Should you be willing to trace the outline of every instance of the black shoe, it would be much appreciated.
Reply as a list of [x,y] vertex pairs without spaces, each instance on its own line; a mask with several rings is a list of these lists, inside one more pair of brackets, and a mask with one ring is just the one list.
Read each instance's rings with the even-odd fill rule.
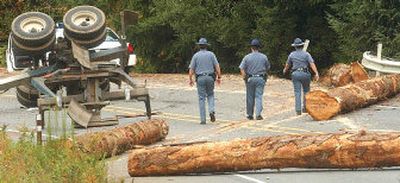
[[304,107],[302,110],[302,113],[307,113],[306,109]]
[[207,123],[203,121],[199,123],[202,125],[205,125]]
[[216,120],[215,116],[215,112],[212,112],[208,115],[210,115],[210,120],[211,122],[215,122]]
[[296,111],[297,116],[298,115],[301,115],[303,113],[300,111]]
[[257,120],[263,120],[263,117],[260,115],[261,116],[257,116],[256,119]]
[[249,120],[253,120],[254,119],[253,116],[247,116],[248,121]]

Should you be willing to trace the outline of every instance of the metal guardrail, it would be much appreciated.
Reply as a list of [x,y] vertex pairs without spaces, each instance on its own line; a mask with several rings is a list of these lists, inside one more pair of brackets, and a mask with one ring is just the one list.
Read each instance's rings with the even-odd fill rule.
[[363,53],[363,58],[361,64],[368,69],[377,71],[377,73],[381,72],[382,73],[389,73],[400,74],[400,61],[397,61],[393,59],[387,58],[382,58],[381,54],[382,50],[382,44],[378,44],[377,55],[374,55],[369,51]]
[[366,51],[368,52],[364,52],[362,61],[362,65],[367,68],[373,70],[384,73],[395,73],[400,74],[400,62],[398,61],[393,61],[383,58],[384,59],[379,59],[376,55],[372,55],[370,51]]

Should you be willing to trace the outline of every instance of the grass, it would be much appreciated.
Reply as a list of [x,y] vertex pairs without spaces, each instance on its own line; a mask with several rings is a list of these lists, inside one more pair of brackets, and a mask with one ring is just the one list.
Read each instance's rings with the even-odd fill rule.
[[[39,182],[43,183],[52,182],[71,182],[75,183],[82,182],[107,182],[107,171],[105,162],[103,160],[99,160],[98,157],[81,152],[69,139],[67,134],[62,135],[60,139],[48,139],[47,142],[42,145],[36,145],[34,132],[25,131],[18,141],[11,141],[6,133],[6,126],[0,127],[0,182],[20,183],[21,182]],[[61,129],[65,133],[65,129]]]
[[7,49],[7,45],[5,44],[0,43],[0,66],[4,66],[7,64],[5,64],[6,62],[5,57],[6,59],[5,55],[6,49]]

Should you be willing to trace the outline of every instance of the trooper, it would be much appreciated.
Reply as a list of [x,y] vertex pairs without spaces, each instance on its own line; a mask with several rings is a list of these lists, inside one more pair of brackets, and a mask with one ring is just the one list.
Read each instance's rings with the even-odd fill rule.
[[189,82],[190,86],[194,86],[193,75],[195,75],[198,94],[199,105],[200,115],[200,124],[206,124],[206,115],[205,102],[206,98],[207,98],[210,121],[213,122],[216,120],[215,115],[214,88],[214,84],[215,80],[219,85],[221,81],[221,72],[219,64],[217,59],[214,53],[207,50],[208,45],[206,38],[200,38],[196,44],[199,46],[200,50],[193,55],[191,62],[189,66]]
[[245,81],[246,89],[246,105],[247,119],[251,120],[255,118],[253,117],[254,111],[255,106],[255,110],[256,120],[262,120],[263,118],[261,114],[263,107],[263,96],[265,84],[267,80],[267,73],[270,68],[270,64],[266,55],[258,51],[262,45],[258,39],[253,39],[250,44],[251,48],[251,52],[243,58],[239,67],[242,76]]
[[[291,76],[294,88],[295,100],[295,110],[297,115],[301,115],[305,110],[306,103],[305,96],[310,89],[311,76],[310,67],[315,74],[315,80],[319,80],[319,74],[317,68],[311,55],[307,52],[303,50],[304,42],[300,38],[296,38],[291,46],[295,48],[295,51],[291,52],[288,57],[287,62],[282,73],[286,74],[290,68],[291,70]],[[301,97],[302,93],[301,90],[303,90],[303,108],[302,105]]]

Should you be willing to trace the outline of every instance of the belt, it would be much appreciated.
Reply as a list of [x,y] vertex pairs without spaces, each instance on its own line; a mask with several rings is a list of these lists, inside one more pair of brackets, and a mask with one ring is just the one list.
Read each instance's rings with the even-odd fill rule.
[[202,73],[200,74],[196,74],[197,77],[202,76],[212,76],[215,74],[213,73]]
[[307,68],[298,68],[291,71],[293,72],[298,71],[305,72],[309,72],[309,69]]
[[265,77],[267,75],[263,74],[253,75],[250,74],[247,76],[252,77]]

